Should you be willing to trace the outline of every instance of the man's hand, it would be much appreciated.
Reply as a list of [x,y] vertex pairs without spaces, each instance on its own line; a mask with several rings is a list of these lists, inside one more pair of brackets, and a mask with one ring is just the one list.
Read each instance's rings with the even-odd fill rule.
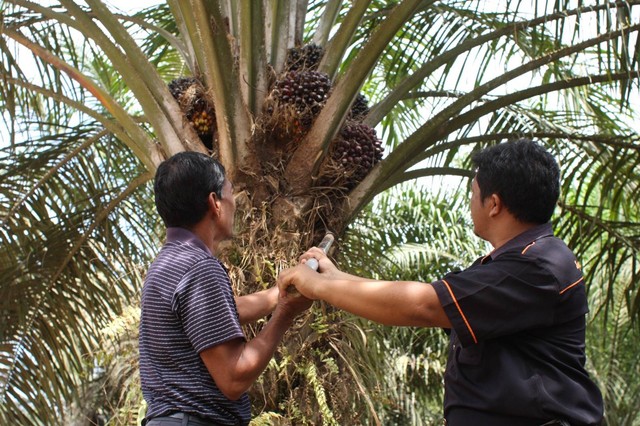
[[276,309],[281,311],[285,315],[291,318],[294,318],[304,311],[310,308],[313,302],[314,301],[300,294],[290,294],[285,291],[283,295],[282,291],[278,300],[278,305]]
[[309,259],[314,258],[318,261],[319,266],[318,268],[318,272],[322,273],[324,277],[329,278],[336,278],[340,272],[323,250],[317,247],[313,247],[300,256],[299,261],[302,263],[306,263]]
[[[280,272],[277,281],[281,297],[286,297],[288,287],[295,287],[299,293],[309,299],[315,300],[319,298],[315,293],[315,288],[320,285],[325,279],[336,279],[346,274],[340,272],[323,250],[317,247],[313,247],[299,257],[300,263],[298,266]],[[304,264],[311,258],[318,260],[318,272],[316,272]],[[289,294],[290,298],[296,296]]]
[[303,264],[299,264],[298,266],[285,270],[281,271],[278,277],[277,282],[280,292],[280,299],[300,297],[297,295],[288,293],[286,289],[290,286],[295,287],[300,294],[306,298],[313,300],[317,299],[313,291],[317,281],[319,281],[321,275]]

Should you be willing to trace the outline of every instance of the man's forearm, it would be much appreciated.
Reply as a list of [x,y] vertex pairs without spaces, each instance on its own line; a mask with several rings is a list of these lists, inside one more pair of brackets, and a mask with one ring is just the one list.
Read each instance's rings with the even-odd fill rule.
[[354,314],[386,325],[409,326],[438,326],[442,327],[451,326],[444,313],[434,289],[430,284],[415,282],[403,282],[337,279],[328,279],[317,283],[315,290],[316,296],[336,307]]
[[276,308],[278,292],[277,287],[272,287],[272,288],[247,295],[236,297],[236,303],[240,322],[242,325],[253,322],[270,314]]
[[200,355],[210,374],[223,394],[232,401],[241,397],[250,387],[265,369],[286,332],[302,309],[306,309],[303,304],[312,303],[303,297],[290,302],[279,304],[270,319],[256,336],[248,342],[241,338],[236,338],[212,347],[201,352]]
[[233,383],[234,393],[240,395],[248,390],[251,386],[263,372],[276,350],[284,335],[293,322],[293,318],[280,311],[276,311],[268,322],[258,334],[258,335],[245,344],[236,365]]

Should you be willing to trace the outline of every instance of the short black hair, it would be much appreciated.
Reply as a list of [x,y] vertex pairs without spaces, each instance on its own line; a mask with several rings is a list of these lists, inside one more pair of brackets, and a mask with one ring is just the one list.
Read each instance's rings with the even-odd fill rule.
[[218,161],[204,154],[195,152],[181,152],[162,162],[156,172],[154,186],[156,208],[166,227],[179,227],[188,228],[195,224],[203,218],[207,208],[208,197],[212,192],[222,199],[222,190],[225,180],[225,169]]
[[549,222],[560,194],[560,173],[558,165],[553,156],[540,145],[530,139],[521,139],[515,141],[499,144],[473,154],[472,161],[476,167],[476,180],[480,189],[480,193],[482,200],[495,193],[500,197],[505,206],[519,221],[539,224]]

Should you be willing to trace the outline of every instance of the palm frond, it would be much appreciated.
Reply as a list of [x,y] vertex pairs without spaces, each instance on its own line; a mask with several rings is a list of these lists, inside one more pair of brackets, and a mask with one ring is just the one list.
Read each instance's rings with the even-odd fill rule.
[[[3,164],[1,207],[3,226],[0,230],[1,250],[1,274],[7,281],[2,287],[2,335],[1,394],[4,408],[0,414],[5,422],[18,421],[29,424],[39,418],[45,425],[48,412],[64,413],[67,404],[77,399],[90,361],[84,357],[96,346],[99,329],[116,313],[121,312],[125,303],[136,295],[139,262],[148,257],[135,254],[153,250],[155,246],[146,230],[157,231],[157,226],[139,222],[141,211],[150,208],[149,188],[144,183],[150,179],[141,164],[131,161],[131,153],[117,141],[89,128],[50,135],[38,141],[39,152],[29,151],[35,141],[25,141],[5,150],[0,157]],[[130,179],[138,173],[139,179]]]

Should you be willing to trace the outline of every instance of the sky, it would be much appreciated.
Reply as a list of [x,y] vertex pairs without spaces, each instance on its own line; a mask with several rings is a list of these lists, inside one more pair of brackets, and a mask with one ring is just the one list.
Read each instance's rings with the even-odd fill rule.
[[104,2],[109,5],[113,6],[124,11],[138,11],[148,7],[154,5],[165,3],[165,1],[159,0],[108,0]]
[[[160,4],[166,2],[163,0],[102,0],[105,4],[113,6],[124,11],[137,11],[153,5]],[[57,4],[60,2],[56,0],[41,0],[36,3],[47,6]],[[76,0],[76,3],[83,4],[87,5],[85,2]]]

